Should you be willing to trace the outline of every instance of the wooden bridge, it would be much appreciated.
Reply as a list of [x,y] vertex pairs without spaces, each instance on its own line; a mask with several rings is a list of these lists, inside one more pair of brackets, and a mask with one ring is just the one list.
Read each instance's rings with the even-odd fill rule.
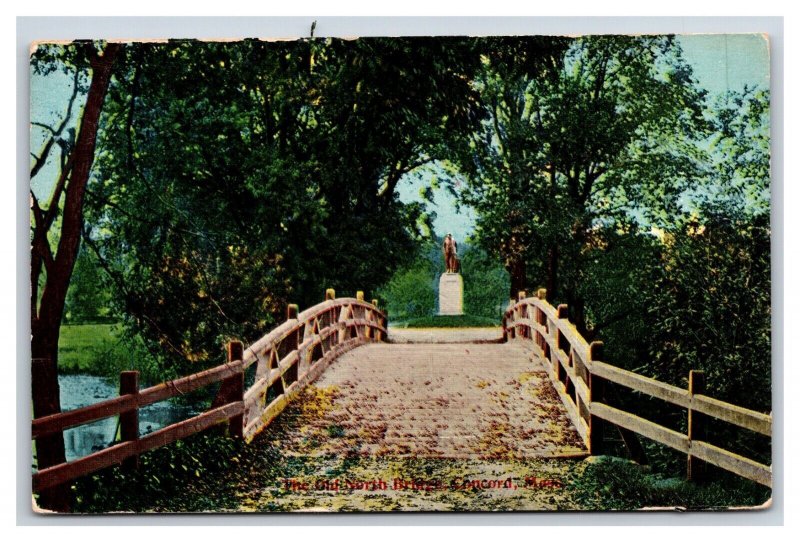
[[[712,418],[771,437],[772,415],[744,409],[703,394],[702,373],[693,371],[686,390],[604,363],[600,341],[588,344],[566,317],[566,305],[555,307],[546,302],[544,289],[531,298],[521,291],[517,302],[512,301],[503,318],[502,335],[473,337],[455,329],[458,342],[445,342],[433,331],[416,341],[412,333],[400,333],[396,343],[387,332],[387,315],[359,292],[355,298],[339,298],[329,289],[323,302],[299,314],[297,305],[289,305],[285,322],[246,348],[237,340],[228,344],[226,364],[146,389],[138,389],[138,372],[122,372],[119,397],[86,407],[32,420],[32,440],[107,417],[120,416],[121,440],[107,448],[75,460],[33,472],[34,494],[115,464],[136,468],[138,455],[220,424],[227,424],[229,435],[251,441],[293,402],[303,400],[303,390],[314,381],[337,391],[325,413],[312,419],[298,416],[292,421],[304,427],[302,432],[322,435],[316,448],[302,453],[332,454],[355,449],[360,455],[456,458],[571,458],[603,453],[605,428],[617,427],[623,436],[639,435],[687,454],[689,477],[696,477],[706,462],[771,487],[771,467],[704,441],[704,420]],[[137,409],[217,383],[220,387],[208,410],[192,418],[140,436]],[[688,430],[686,434],[662,426],[608,403],[605,391],[610,383],[688,410]],[[324,428],[334,426],[346,429],[350,440],[324,439]],[[305,441],[285,441],[288,453],[302,448]]]

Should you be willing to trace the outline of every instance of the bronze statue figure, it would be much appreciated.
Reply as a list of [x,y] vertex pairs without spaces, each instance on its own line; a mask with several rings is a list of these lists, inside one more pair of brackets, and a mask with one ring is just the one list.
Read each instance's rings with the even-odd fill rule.
[[444,237],[443,247],[443,251],[446,270],[447,273],[458,273],[459,271],[460,264],[457,253],[457,244],[451,233],[449,233]]

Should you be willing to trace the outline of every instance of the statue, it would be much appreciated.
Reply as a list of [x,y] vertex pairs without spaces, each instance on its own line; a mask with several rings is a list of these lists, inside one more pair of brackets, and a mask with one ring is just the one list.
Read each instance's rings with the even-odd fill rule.
[[444,239],[442,247],[444,256],[446,272],[441,274],[439,282],[439,298],[438,315],[452,316],[463,315],[463,279],[459,272],[460,264],[457,253],[457,243],[449,232]]
[[459,273],[460,264],[457,253],[457,244],[451,233],[447,233],[444,239],[443,246],[443,251],[446,273]]

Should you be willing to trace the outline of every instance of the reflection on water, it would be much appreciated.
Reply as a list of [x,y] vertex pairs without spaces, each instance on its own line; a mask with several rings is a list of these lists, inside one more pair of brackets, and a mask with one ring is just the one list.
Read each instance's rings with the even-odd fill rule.
[[[118,396],[118,384],[108,379],[86,375],[60,375],[59,380],[62,411],[72,410]],[[64,436],[67,462],[109,446],[114,441],[118,428],[118,415],[64,431]],[[167,400],[139,409],[139,434],[144,435],[170,424],[191,417],[199,412],[191,407],[175,405]]]

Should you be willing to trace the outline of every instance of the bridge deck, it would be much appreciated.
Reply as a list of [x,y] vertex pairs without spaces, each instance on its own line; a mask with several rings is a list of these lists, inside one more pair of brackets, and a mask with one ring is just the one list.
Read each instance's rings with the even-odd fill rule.
[[449,343],[472,342],[498,342],[502,339],[503,331],[501,327],[461,328],[397,328],[390,325],[388,332],[388,340],[392,343]]
[[541,365],[521,343],[495,344],[372,344],[357,349],[342,356],[282,414],[282,435],[273,435],[281,440],[281,449],[285,454],[306,456],[341,455],[478,459],[515,459],[581,456],[587,452]]

